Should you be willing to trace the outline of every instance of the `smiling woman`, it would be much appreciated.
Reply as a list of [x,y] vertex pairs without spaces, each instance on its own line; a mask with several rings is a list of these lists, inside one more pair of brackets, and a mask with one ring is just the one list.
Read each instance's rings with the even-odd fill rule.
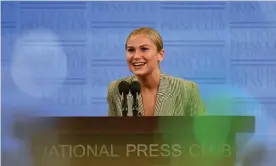
[[[205,114],[205,112],[196,83],[186,80],[161,73],[160,67],[160,63],[164,58],[164,51],[162,38],[156,30],[146,27],[138,28],[131,32],[126,41],[125,47],[126,51],[126,58],[129,70],[135,75],[112,81],[108,88],[108,93],[107,97],[109,109],[109,116],[122,116],[121,106],[122,104],[121,96],[118,90],[118,84],[122,81],[126,81],[130,83],[137,80],[141,85],[141,95],[138,96],[138,111],[140,115],[147,116],[192,116]],[[132,97],[130,93],[127,95],[128,110],[132,110]],[[128,116],[132,116],[132,111],[128,111]]]

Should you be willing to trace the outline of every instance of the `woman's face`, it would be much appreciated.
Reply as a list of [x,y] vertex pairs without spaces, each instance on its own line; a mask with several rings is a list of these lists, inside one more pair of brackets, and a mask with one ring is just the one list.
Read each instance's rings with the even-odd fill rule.
[[129,69],[133,73],[137,76],[144,76],[150,74],[155,70],[159,68],[158,61],[162,61],[163,60],[164,52],[163,50],[159,52],[158,53],[157,48],[150,38],[144,35],[137,35],[132,37],[127,41],[126,56],[127,61]]

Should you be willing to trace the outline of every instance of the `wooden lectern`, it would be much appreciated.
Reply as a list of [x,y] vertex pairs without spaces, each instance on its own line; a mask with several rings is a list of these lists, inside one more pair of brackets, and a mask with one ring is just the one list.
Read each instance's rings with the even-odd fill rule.
[[31,144],[34,166],[158,166],[217,166],[234,166],[236,155],[236,133],[253,133],[255,128],[255,118],[247,116],[203,116],[201,117],[76,117],[38,118],[31,120],[26,123],[21,123],[21,127],[28,124],[28,129],[32,129],[29,139]]

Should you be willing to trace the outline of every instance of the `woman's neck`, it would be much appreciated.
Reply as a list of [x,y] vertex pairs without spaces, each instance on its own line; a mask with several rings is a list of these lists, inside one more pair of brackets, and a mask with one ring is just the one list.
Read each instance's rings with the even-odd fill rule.
[[160,79],[160,72],[161,74],[160,70],[156,70],[154,71],[150,74],[144,77],[137,77],[137,78],[141,85],[141,91],[149,91],[157,89],[159,85]]

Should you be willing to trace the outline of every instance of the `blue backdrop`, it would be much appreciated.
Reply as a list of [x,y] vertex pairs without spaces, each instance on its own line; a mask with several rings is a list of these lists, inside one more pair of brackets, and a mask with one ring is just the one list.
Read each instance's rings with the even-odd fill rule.
[[[107,116],[106,94],[108,84],[114,80],[131,74],[126,65],[124,45],[128,35],[133,29],[144,26],[155,28],[159,31],[164,40],[165,52],[165,58],[161,65],[162,71],[167,74],[195,81],[198,85],[209,114],[220,115],[255,115],[257,119],[257,132],[261,134],[275,134],[276,82],[276,2],[270,2],[112,2],[2,2],[1,28],[2,88],[2,149],[9,150],[18,147],[18,142],[13,136],[13,125],[15,117],[25,115],[52,116]],[[260,136],[261,142],[272,143],[271,137]]]

